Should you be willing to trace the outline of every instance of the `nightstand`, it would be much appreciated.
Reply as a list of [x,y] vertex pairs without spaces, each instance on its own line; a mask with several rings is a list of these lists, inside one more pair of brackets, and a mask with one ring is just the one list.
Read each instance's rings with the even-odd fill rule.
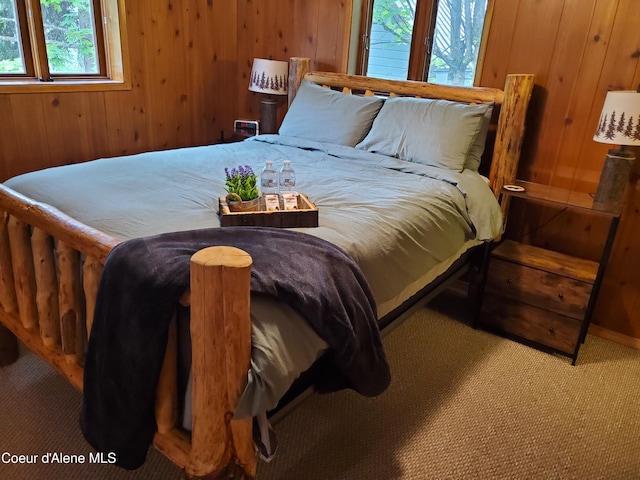
[[501,190],[502,199],[508,201],[512,196],[562,209],[581,210],[609,218],[609,230],[599,261],[595,262],[562,253],[505,239],[491,252],[478,319],[479,326],[502,333],[524,343],[570,357],[574,366],[580,347],[584,341],[613,243],[620,218],[620,206],[595,204],[592,197],[588,194],[521,181],[514,184],[525,189],[520,191]]

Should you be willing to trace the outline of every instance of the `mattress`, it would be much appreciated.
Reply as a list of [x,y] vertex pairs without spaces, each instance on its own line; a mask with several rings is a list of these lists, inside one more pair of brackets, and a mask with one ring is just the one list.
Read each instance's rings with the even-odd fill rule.
[[[279,165],[286,159],[291,161],[297,176],[296,190],[306,193],[319,209],[319,227],[300,230],[332,242],[353,257],[367,278],[376,301],[378,318],[391,311],[446,269],[467,249],[500,234],[502,226],[501,212],[493,194],[481,176],[470,170],[457,172],[357,150],[353,148],[276,135],[261,135],[240,143],[186,148],[105,159],[33,172],[7,180],[6,185],[35,200],[49,204],[83,223],[123,240],[162,233],[220,226],[216,199],[224,193],[224,169],[247,164],[258,172],[268,159]],[[295,378],[323,353],[326,346],[301,318],[302,314],[281,303],[261,298],[252,298],[252,362],[237,416],[256,415],[273,408]]]

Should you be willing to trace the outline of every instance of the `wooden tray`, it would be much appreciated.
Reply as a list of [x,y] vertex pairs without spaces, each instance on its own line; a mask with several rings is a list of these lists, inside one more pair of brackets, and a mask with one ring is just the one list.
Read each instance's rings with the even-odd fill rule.
[[318,227],[318,208],[310,201],[306,195],[299,193],[297,198],[298,202],[298,210],[265,211],[264,200],[260,196],[260,211],[244,212],[233,212],[229,210],[225,197],[219,197],[219,211],[221,226],[262,226],[286,228],[303,227]]

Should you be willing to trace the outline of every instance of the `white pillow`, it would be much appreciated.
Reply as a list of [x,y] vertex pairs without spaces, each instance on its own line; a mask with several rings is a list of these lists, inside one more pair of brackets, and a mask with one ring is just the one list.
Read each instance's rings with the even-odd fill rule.
[[492,106],[488,104],[472,105],[450,101],[404,97],[394,97],[386,100],[366,137],[355,148],[394,157],[404,160],[454,170],[459,172],[463,170],[468,155],[481,129],[484,116]]
[[383,98],[373,96],[369,97],[347,94],[322,87],[305,79],[301,85],[285,117],[279,130],[280,135],[292,136],[320,142],[325,142],[353,147],[365,137],[384,102]]

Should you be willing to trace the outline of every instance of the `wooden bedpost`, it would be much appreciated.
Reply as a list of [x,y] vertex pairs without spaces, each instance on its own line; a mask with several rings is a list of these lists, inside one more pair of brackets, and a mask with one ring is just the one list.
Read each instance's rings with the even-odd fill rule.
[[252,259],[245,251],[232,247],[209,247],[195,253],[191,259],[191,336],[192,340],[193,412],[192,443],[190,457],[184,473],[190,478],[223,479],[254,479],[257,466],[252,437],[252,419],[234,420],[233,416],[238,399],[245,385],[250,364],[251,346],[250,302],[250,271]]
[[[533,89],[535,76],[531,74],[519,74],[517,75],[507,75],[504,91],[504,101],[501,107],[498,125],[498,132],[495,143],[490,172],[490,184],[494,193],[498,198],[503,185],[512,183],[516,178],[524,134],[526,115],[529,102]],[[503,214],[507,206],[503,205]]]
[[304,77],[310,70],[310,59],[305,57],[291,57],[289,61],[288,88],[288,105],[290,106],[294,99],[301,83]]

